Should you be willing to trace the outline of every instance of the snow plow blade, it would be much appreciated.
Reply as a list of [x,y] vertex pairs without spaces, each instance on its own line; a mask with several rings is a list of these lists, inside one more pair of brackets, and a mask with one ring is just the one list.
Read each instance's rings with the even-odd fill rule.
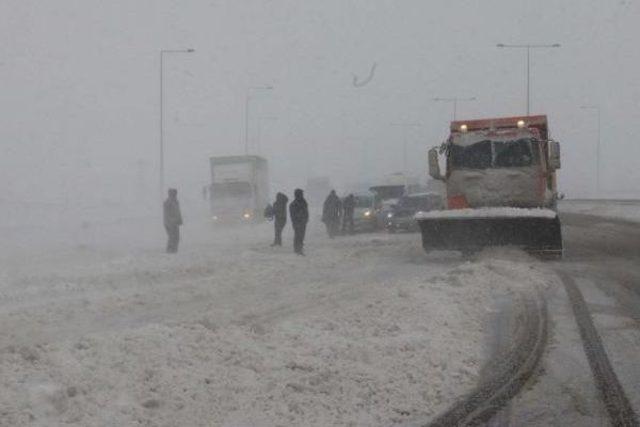
[[423,247],[428,252],[435,250],[457,250],[466,253],[474,252],[484,247],[499,246],[514,246],[519,247],[530,253],[553,257],[561,257],[563,252],[560,221],[556,212],[546,209],[488,208],[468,209],[429,212],[416,214],[416,218],[421,230]]

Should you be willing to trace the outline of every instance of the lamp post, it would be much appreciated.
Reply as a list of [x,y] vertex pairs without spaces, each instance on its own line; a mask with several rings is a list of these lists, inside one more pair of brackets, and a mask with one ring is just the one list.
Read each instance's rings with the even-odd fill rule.
[[164,54],[183,53],[194,53],[194,49],[188,48],[190,49],[166,49],[160,50],[160,118],[159,122],[160,144],[159,184],[160,188],[160,197],[163,198],[164,194],[164,70]]
[[260,91],[273,90],[273,86],[269,85],[263,86],[253,86],[248,88],[245,100],[245,114],[244,145],[244,149],[245,155],[248,155],[249,149],[249,116],[250,102],[252,98],[251,95],[252,91]]
[[531,49],[558,48],[561,46],[559,43],[549,44],[506,44],[500,43],[496,45],[499,48],[526,49],[526,115],[529,116],[530,112],[530,53]]
[[405,186],[407,183],[407,138],[407,129],[411,127],[420,127],[420,123],[392,123],[389,125],[396,127],[401,127],[403,135],[403,172],[405,179]]
[[457,117],[457,106],[458,102],[466,102],[475,101],[476,97],[461,98],[457,97],[451,97],[445,98],[441,97],[437,97],[432,99],[437,102],[449,102],[453,104],[453,121],[455,121]]
[[262,122],[265,121],[275,121],[279,118],[275,116],[260,116],[258,119],[258,128],[256,146],[258,156],[261,152],[261,144]]
[[601,143],[601,111],[599,106],[595,105],[587,105],[579,107],[584,110],[591,110],[596,112],[597,118],[597,134],[596,157],[596,196],[600,195],[601,184],[600,177],[600,165]]

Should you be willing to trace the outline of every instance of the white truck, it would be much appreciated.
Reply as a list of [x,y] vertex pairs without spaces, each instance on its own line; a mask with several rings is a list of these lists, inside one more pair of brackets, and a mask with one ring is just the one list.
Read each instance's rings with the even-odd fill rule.
[[209,189],[210,208],[212,219],[216,222],[255,222],[263,219],[263,211],[269,202],[269,186],[267,160],[261,157],[250,155],[244,156],[210,157],[211,181]]

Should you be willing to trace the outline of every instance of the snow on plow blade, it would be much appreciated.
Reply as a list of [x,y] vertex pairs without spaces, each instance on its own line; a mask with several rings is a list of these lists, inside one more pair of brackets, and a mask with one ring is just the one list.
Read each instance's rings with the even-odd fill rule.
[[419,212],[415,217],[421,229],[423,246],[426,251],[437,250],[459,250],[465,252],[472,252],[488,246],[517,246],[531,253],[558,257],[562,256],[562,242],[560,222],[556,212],[549,209],[495,208],[482,208],[423,212]]

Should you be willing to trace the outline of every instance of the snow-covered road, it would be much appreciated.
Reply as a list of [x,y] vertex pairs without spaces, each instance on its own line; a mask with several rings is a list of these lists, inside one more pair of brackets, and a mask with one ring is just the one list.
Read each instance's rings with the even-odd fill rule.
[[36,258],[5,254],[0,292],[0,425],[156,426],[227,425],[389,425],[413,419],[429,419],[474,385],[487,355],[487,326],[495,313],[496,304],[514,293],[514,283],[525,288],[545,287],[551,278],[527,257],[504,253],[471,263],[454,254],[425,255],[417,234],[370,234],[328,240],[319,229],[311,229],[307,243],[307,257],[294,256],[288,248],[270,248],[271,228],[267,225],[216,231],[205,226],[185,228],[183,248],[177,256],[167,255],[149,245],[153,238],[128,245],[119,240],[106,244],[40,253]]

